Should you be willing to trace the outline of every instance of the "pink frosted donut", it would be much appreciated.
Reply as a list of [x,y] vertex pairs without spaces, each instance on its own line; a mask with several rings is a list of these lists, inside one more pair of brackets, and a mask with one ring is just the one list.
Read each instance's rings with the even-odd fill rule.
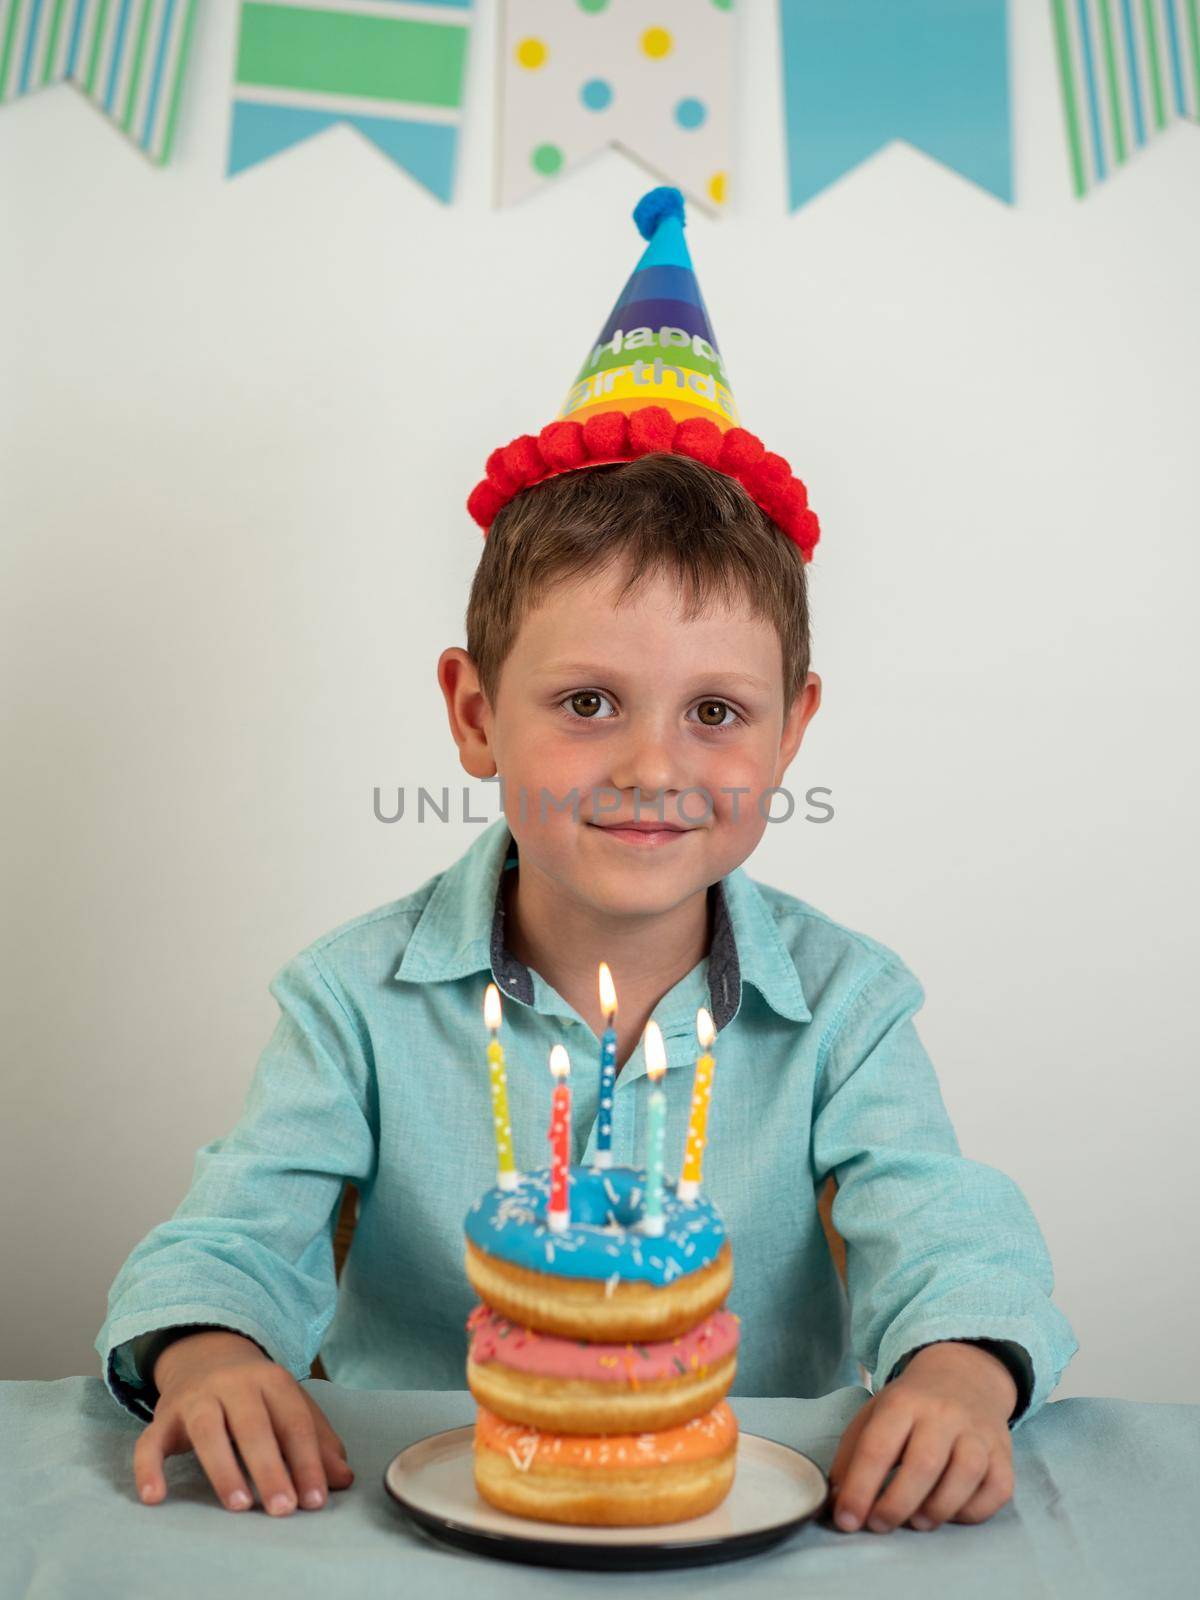
[[725,1309],[714,1312],[676,1338],[640,1343],[585,1342],[533,1331],[481,1304],[469,1316],[466,1329],[472,1334],[467,1366],[468,1384],[477,1401],[505,1420],[563,1434],[638,1433],[679,1426],[711,1410],[728,1392],[735,1374],[740,1329],[738,1316]]

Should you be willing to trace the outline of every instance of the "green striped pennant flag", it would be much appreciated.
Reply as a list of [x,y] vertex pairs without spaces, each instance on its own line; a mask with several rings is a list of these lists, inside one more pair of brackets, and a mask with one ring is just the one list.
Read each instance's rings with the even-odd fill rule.
[[70,82],[88,98],[157,164],[166,164],[171,153],[197,0],[0,0],[0,103],[53,83]]
[[[45,86],[62,82],[67,78],[71,44],[70,14],[66,0],[49,3],[44,0],[0,0],[0,104]],[[75,0],[75,5],[81,9],[89,0]]]
[[1074,192],[1082,196],[1178,119],[1200,117],[1200,0],[1050,0]]
[[244,0],[241,7],[227,173],[232,176],[337,123],[348,123],[444,202],[452,198],[472,0]]

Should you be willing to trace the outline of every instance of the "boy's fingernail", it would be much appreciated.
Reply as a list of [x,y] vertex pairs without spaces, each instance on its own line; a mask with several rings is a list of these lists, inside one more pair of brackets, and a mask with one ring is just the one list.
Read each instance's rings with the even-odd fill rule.
[[911,1520],[913,1527],[921,1531],[925,1531],[932,1527],[931,1519],[923,1515],[915,1514]]
[[306,1508],[313,1509],[319,1508],[323,1503],[324,1497],[320,1489],[314,1487],[305,1492],[303,1499],[303,1503]]
[[273,1497],[270,1502],[271,1513],[280,1514],[293,1511],[295,1503],[288,1494],[280,1493]]
[[245,1490],[239,1489],[232,1492],[229,1499],[230,1508],[234,1510],[246,1510],[251,1504],[251,1497]]
[[152,1502],[157,1496],[157,1490],[153,1484],[147,1483],[142,1486],[140,1493],[142,1501],[148,1503]]
[[858,1520],[854,1513],[848,1510],[844,1510],[837,1513],[836,1518],[837,1525],[845,1531],[852,1531],[858,1527]]

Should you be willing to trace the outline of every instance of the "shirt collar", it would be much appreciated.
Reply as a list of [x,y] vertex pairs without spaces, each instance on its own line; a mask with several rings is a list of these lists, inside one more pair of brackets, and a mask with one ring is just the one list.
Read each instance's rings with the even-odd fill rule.
[[[517,865],[518,847],[503,815],[487,826],[477,840],[440,876],[414,928],[394,978],[415,982],[450,980],[490,969],[503,994],[532,1005],[535,987],[530,969],[508,949],[504,936],[503,872]],[[713,1021],[719,1032],[741,1008],[742,982],[749,982],[778,1014],[797,1023],[812,1020],[795,965],[756,882],[740,866],[714,884],[714,922],[707,962]]]

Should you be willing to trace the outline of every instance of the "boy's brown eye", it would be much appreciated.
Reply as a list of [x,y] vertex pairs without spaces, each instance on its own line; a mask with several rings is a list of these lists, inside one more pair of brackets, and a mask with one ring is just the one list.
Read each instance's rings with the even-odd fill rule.
[[602,698],[597,692],[580,692],[570,696],[570,703],[574,711],[581,716],[592,717],[598,709]]
[[[723,725],[726,712],[728,708],[725,702],[717,700],[710,700],[699,703],[698,711],[701,719],[707,726],[719,726]],[[714,719],[710,722],[705,715],[709,712],[715,713]]]

